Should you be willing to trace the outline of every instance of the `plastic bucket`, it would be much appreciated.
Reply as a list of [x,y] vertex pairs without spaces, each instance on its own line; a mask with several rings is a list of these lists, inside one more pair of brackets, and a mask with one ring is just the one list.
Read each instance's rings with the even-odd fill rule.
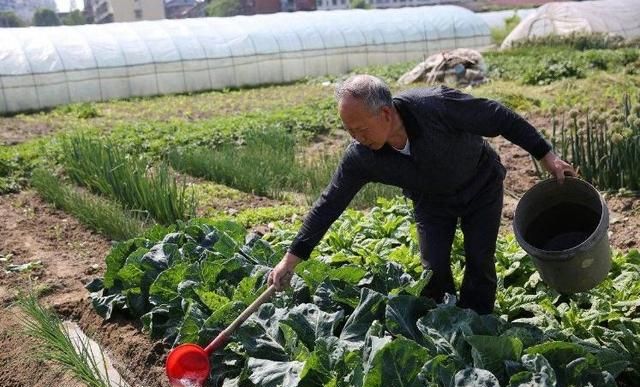
[[552,179],[542,181],[526,192],[517,205],[513,225],[517,241],[530,256],[543,281],[549,286],[561,293],[568,294],[590,290],[605,278],[611,267],[611,254],[607,232],[609,221],[608,209],[604,200],[597,190],[590,184],[577,178],[567,177],[563,185]]

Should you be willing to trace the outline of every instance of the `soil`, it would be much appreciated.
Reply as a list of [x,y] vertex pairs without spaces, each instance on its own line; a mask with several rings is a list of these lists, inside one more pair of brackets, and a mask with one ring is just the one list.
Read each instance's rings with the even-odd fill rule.
[[[94,312],[88,300],[88,293],[83,287],[95,277],[103,275],[105,266],[104,259],[111,246],[110,241],[86,229],[75,219],[43,202],[36,194],[30,191],[24,191],[20,193],[0,197],[0,255],[10,260],[0,264],[0,302],[3,308],[0,318],[0,387],[47,386],[58,385],[66,387],[83,386],[63,373],[56,366],[34,358],[38,348],[33,340],[24,338],[20,309],[12,304],[21,292],[36,292],[41,295],[41,303],[53,308],[62,319],[72,319],[78,322],[85,332],[96,339],[114,360],[116,369],[133,386],[166,386],[163,367],[165,349],[162,344],[153,342],[140,332],[140,326],[120,316],[107,323]],[[39,260],[43,265],[28,272],[16,273],[6,272],[7,264],[22,264]]]
[[0,145],[13,145],[21,143],[29,139],[42,136],[48,134],[54,130],[50,125],[43,123],[37,123],[27,122],[15,117],[0,117]]
[[[36,343],[23,337],[21,325],[22,317],[17,307],[12,305],[20,292],[34,291],[38,293],[43,304],[52,307],[62,318],[76,320],[86,333],[97,341],[115,362],[115,367],[131,386],[160,387],[168,386],[164,373],[163,365],[168,348],[160,342],[151,340],[141,330],[140,323],[129,320],[123,316],[116,316],[107,323],[92,310],[84,285],[96,277],[102,276],[105,268],[104,258],[111,247],[111,242],[88,230],[72,217],[44,202],[31,190],[0,197],[0,257],[9,261],[0,261],[0,302],[3,308],[0,319],[0,386],[12,387],[56,385],[74,387],[79,385],[53,365],[34,358],[32,353],[37,353]],[[505,183],[505,204],[503,212],[503,231],[509,232],[517,199],[538,181],[530,158],[526,152],[502,139],[491,140],[509,171]],[[613,247],[624,251],[640,247],[640,198],[610,196],[607,200],[611,215],[610,240]],[[7,264],[23,264],[40,260],[41,267],[22,273],[6,273]],[[343,144],[343,138],[332,138],[327,146],[338,149]],[[231,200],[229,206],[241,206]],[[252,205],[269,204],[255,201]]]

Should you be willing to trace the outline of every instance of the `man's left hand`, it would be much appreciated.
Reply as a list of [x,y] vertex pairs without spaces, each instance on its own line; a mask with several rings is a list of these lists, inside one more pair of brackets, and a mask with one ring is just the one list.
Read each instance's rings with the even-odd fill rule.
[[549,172],[551,175],[557,179],[559,183],[563,183],[565,176],[571,176],[576,177],[577,175],[574,169],[570,164],[559,158],[556,154],[551,151],[549,151],[540,161],[545,170]]

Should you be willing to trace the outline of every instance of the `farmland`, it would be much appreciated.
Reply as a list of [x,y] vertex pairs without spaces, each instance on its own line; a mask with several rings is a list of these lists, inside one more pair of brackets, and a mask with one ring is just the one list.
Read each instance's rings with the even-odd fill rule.
[[[175,342],[207,342],[263,287],[264,273],[278,261],[309,207],[326,184],[348,139],[340,125],[332,97],[335,76],[282,85],[65,106],[46,111],[0,118],[1,147],[0,154],[0,297],[5,312],[0,318],[1,386],[81,385],[50,362],[27,356],[37,343],[20,332],[21,310],[13,305],[22,292],[31,292],[63,318],[75,320],[112,355],[121,374],[133,385],[167,386],[163,366],[167,351]],[[240,330],[229,346],[215,355],[211,386],[225,379],[244,385],[288,385],[292,374],[304,385],[400,385],[427,381],[446,386],[454,378],[496,380],[506,386],[544,378],[560,385],[634,385],[640,378],[640,277],[640,200],[634,146],[640,147],[640,59],[637,47],[582,47],[557,45],[486,54],[492,81],[471,90],[473,94],[497,99],[523,115],[549,137],[553,136],[556,149],[579,166],[604,194],[611,213],[610,237],[615,261],[608,278],[593,292],[568,296],[557,294],[542,283],[525,253],[516,244],[510,227],[517,199],[541,177],[526,152],[500,138],[491,139],[508,171],[497,261],[499,284],[495,314],[482,317],[450,305],[435,305],[417,296],[428,279],[419,264],[411,205],[394,188],[372,185],[359,195],[316,250],[313,259],[300,265],[291,288],[277,297]],[[593,132],[603,137],[598,151],[621,158],[613,165],[590,163],[593,147],[579,148]],[[396,92],[403,89],[393,81],[414,65],[410,63],[359,70],[384,77]],[[459,286],[463,270],[462,236],[457,234],[453,250],[454,276]],[[141,258],[152,251],[153,265]],[[17,368],[34,370],[25,374],[12,371]]]

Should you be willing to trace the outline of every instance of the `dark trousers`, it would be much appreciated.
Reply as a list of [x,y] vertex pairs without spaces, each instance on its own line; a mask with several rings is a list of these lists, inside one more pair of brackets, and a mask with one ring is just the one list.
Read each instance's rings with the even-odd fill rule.
[[445,293],[456,294],[450,261],[452,244],[458,220],[464,236],[465,263],[464,276],[460,292],[458,306],[472,309],[481,315],[493,312],[496,288],[495,251],[503,202],[503,191],[502,176],[493,179],[467,203],[457,203],[450,206],[436,206],[423,200],[414,201],[414,207],[423,267],[433,272],[430,281],[423,291],[423,295],[432,298],[438,303],[442,302]]

